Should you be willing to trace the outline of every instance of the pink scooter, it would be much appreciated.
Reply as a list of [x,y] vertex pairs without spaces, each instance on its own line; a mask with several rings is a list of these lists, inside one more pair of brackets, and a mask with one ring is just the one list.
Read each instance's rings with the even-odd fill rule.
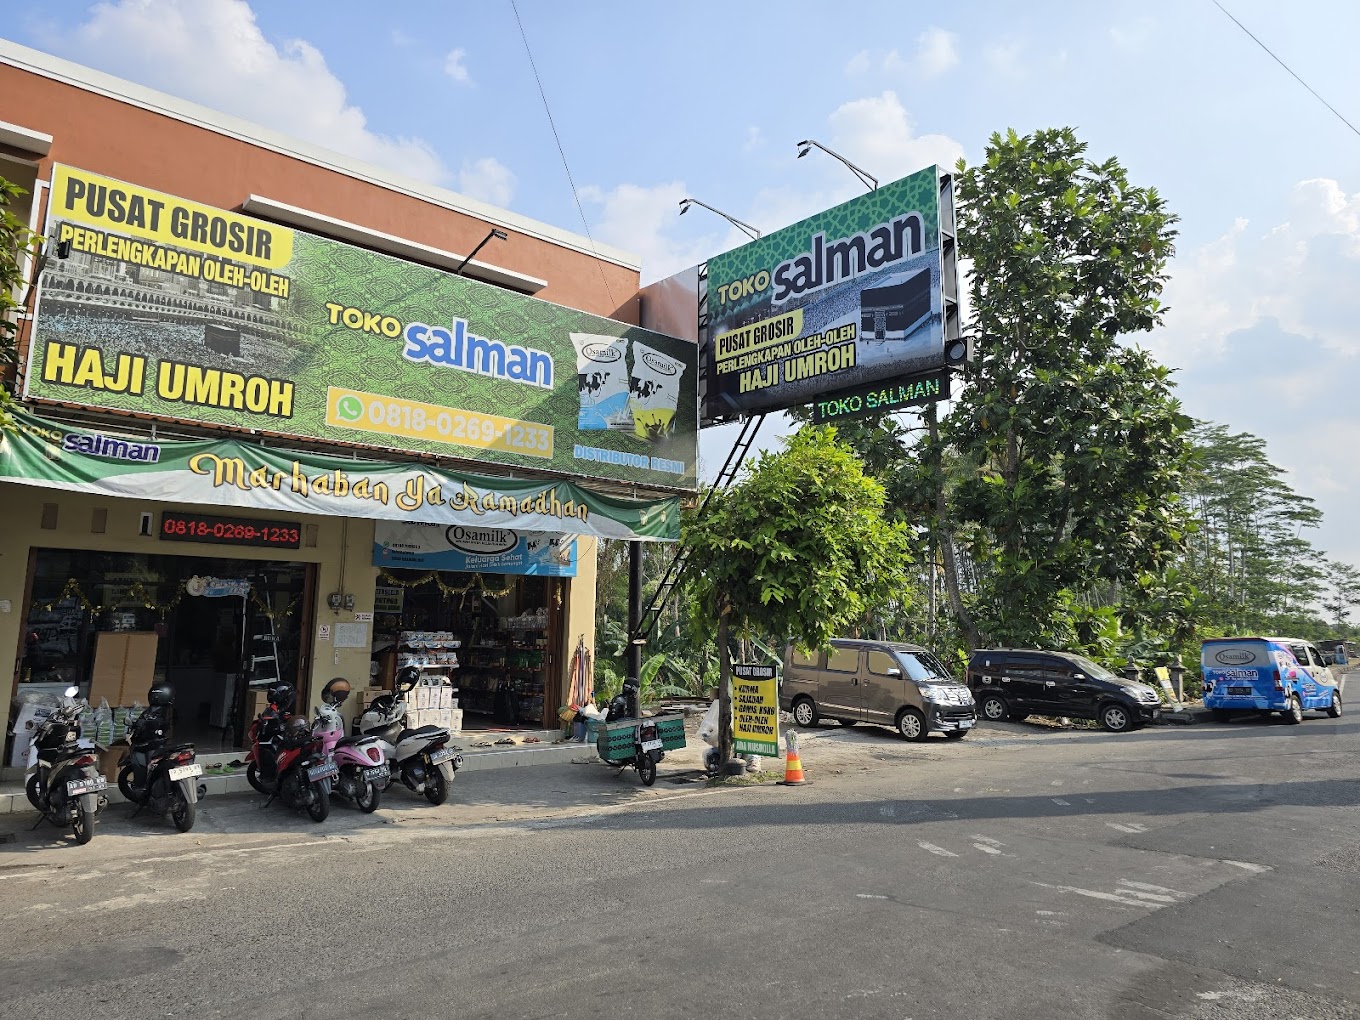
[[337,708],[349,697],[351,686],[344,678],[336,678],[327,683],[322,692],[322,704],[318,706],[312,732],[314,738],[320,742],[322,752],[338,766],[339,774],[332,784],[331,791],[353,804],[365,813],[372,813],[379,805],[381,792],[390,782],[390,770],[380,741],[374,737],[345,737],[344,722]]

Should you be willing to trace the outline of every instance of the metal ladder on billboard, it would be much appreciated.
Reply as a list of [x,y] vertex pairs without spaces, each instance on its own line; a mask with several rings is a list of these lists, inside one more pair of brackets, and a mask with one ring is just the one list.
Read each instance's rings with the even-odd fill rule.
[[[689,547],[682,543],[678,547],[659,584],[640,616],[637,631],[629,635],[632,642],[644,642],[648,639],[672,593],[682,580],[689,561]],[[729,453],[712,486],[705,495],[696,515],[696,521],[702,521],[714,493],[725,490],[732,484],[766,416],[762,413],[744,418],[742,430]]]

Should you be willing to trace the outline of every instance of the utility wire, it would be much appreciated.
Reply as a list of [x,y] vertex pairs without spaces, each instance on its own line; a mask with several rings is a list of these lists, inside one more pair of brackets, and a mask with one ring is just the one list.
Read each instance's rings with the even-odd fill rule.
[[1356,135],[1360,137],[1360,130],[1344,116],[1296,73],[1259,38],[1231,13],[1223,5],[1219,0],[1213,0],[1215,5],[1246,34],[1310,93],[1318,100]]
[[541,79],[539,75],[521,19],[516,0],[510,0],[517,24],[535,79],[573,196],[582,223],[593,254],[596,258],[596,264],[607,293],[611,307],[618,308],[614,299],[589,227],[548,102]]

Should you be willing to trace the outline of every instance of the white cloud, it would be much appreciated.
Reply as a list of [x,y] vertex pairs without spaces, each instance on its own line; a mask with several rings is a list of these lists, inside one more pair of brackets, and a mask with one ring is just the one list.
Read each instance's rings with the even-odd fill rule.
[[983,53],[985,61],[996,73],[1009,77],[1019,77],[1025,74],[1024,57],[1025,43],[1019,39],[993,44],[984,49]]
[[870,50],[862,50],[855,54],[847,63],[845,71],[848,75],[862,75],[872,70],[874,65],[874,58]]
[[854,100],[844,104],[831,114],[832,146],[886,184],[931,164],[951,167],[964,153],[962,144],[949,136],[938,134],[915,135],[906,109],[895,92],[888,90],[877,96]]
[[1360,318],[1360,221],[1360,194],[1347,194],[1334,180],[1317,179],[1300,182],[1290,192],[1286,219],[1272,226],[1256,226],[1240,218],[1216,240],[1182,254],[1173,265],[1165,299],[1170,307],[1166,326],[1143,341],[1161,360],[1182,370],[1176,376],[1187,413],[1256,434],[1267,441],[1272,460],[1289,470],[1294,487],[1317,500],[1326,517],[1313,542],[1333,555],[1360,565],[1360,483],[1346,453],[1360,447],[1360,407],[1348,395],[1360,365],[1360,340],[1353,326]]
[[493,157],[484,157],[479,159],[463,161],[458,177],[458,190],[465,195],[502,207],[508,206],[514,194],[517,181],[516,177],[508,168]]
[[[599,212],[590,216],[593,236],[603,242],[617,246],[641,256],[643,284],[667,277],[695,265],[729,245],[722,242],[728,230],[722,220],[701,209],[695,209],[681,221],[679,213],[679,201],[690,196],[683,181],[672,181],[649,186],[625,183],[608,190],[590,186],[579,189],[582,200],[598,208]],[[699,235],[695,234],[695,223],[702,224]]]
[[460,84],[471,84],[470,74],[465,64],[466,52],[463,48],[455,48],[448,53],[445,59],[444,68],[445,74]]
[[937,27],[932,27],[919,36],[916,64],[926,76],[940,75],[960,62],[957,47],[957,38],[954,34]]
[[747,136],[743,147],[744,151],[751,152],[765,144],[765,139],[762,130],[759,126],[750,126],[747,130]]
[[52,40],[52,48],[82,62],[410,176],[437,183],[447,183],[449,172],[431,146],[420,138],[393,138],[370,130],[364,111],[349,101],[344,84],[330,71],[322,54],[305,40],[288,40],[280,48],[265,38],[246,0],[122,0],[94,5],[87,20],[72,31]]

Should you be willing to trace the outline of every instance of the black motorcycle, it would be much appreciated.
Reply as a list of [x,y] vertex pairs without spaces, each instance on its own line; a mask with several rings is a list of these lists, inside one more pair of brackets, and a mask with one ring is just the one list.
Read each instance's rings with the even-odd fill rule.
[[76,699],[77,687],[68,687],[59,706],[37,727],[31,742],[37,748],[37,764],[26,785],[26,794],[31,804],[52,824],[62,828],[71,827],[78,844],[86,844],[94,837],[96,816],[108,800],[101,794],[107,787],[107,779],[98,771],[98,755],[91,749],[79,745],[82,732],[79,716],[87,705],[84,699]]
[[194,745],[189,743],[169,745],[172,699],[168,685],[156,684],[150,691],[150,706],[138,716],[130,726],[128,737],[130,748],[119,762],[117,779],[119,790],[128,801],[138,805],[137,812],[145,807],[162,816],[168,813],[179,832],[187,832],[194,826],[198,793],[197,777],[202,776],[202,766],[196,763]]

